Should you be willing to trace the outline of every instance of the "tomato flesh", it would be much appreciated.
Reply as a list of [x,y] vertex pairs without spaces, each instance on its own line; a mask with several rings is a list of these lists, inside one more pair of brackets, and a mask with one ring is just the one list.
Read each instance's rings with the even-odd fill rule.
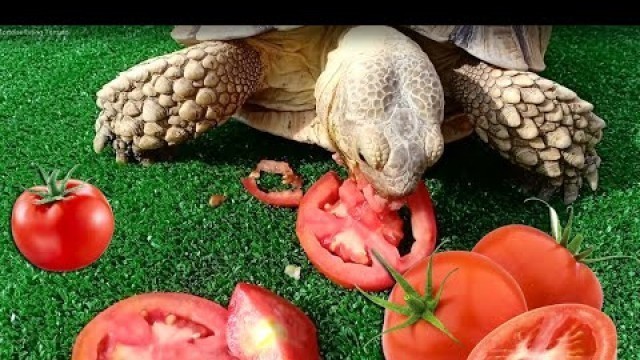
[[402,227],[403,223],[399,215],[378,202],[372,204],[359,189],[354,179],[346,179],[338,189],[338,198],[324,203],[322,210],[318,209],[309,215],[308,227],[316,236],[321,245],[333,254],[339,256],[343,261],[366,265],[371,265],[373,259],[367,250],[376,242],[385,241],[394,246],[398,246],[404,236]]
[[171,359],[192,360],[206,358],[213,358],[225,360],[236,359],[229,354],[225,334],[227,311],[216,303],[192,295],[176,293],[150,293],[135,296],[116,303],[104,311],[87,324],[77,337],[71,360],[160,360]]
[[[389,201],[378,196],[370,185],[361,178],[357,180],[350,178],[341,183],[335,172],[329,172],[312,185],[303,198],[298,213],[296,232],[303,248],[316,268],[335,283],[348,288],[358,286],[367,291],[377,291],[392,287],[393,280],[380,264],[373,259],[372,250],[377,250],[396,270],[403,272],[419,260],[432,252],[435,246],[436,230],[435,217],[430,197],[424,183],[419,184],[415,192],[405,199]],[[403,221],[397,210],[406,204],[411,212],[412,231],[415,240],[408,254],[401,256],[398,247],[404,236]]]
[[497,328],[478,344],[469,356],[469,360],[527,359],[562,360],[616,360],[617,336],[615,326],[609,317],[595,308],[581,304],[558,304],[535,309],[514,318]]
[[319,359],[319,351],[315,325],[301,310],[285,299],[259,286],[240,282],[236,287],[232,295],[229,306],[229,316],[227,334],[227,340],[232,354],[243,360],[265,360],[269,359],[288,360],[310,360]]
[[208,337],[212,336],[214,332],[203,325],[161,310],[155,309],[144,316],[139,313],[129,314],[126,319],[112,322],[108,332],[108,336],[104,339],[105,343],[101,345],[100,359],[108,360],[129,358],[122,355],[132,356],[136,359],[147,360],[166,358],[167,354],[179,352],[192,357],[198,354],[205,355],[208,351],[209,346],[202,346],[202,341],[206,342]]

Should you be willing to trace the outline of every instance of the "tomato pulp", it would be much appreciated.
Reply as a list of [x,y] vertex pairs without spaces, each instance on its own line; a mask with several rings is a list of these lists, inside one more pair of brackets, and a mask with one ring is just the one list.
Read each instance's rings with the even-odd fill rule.
[[615,326],[611,319],[600,311],[587,305],[579,304],[558,304],[542,307],[522,314],[508,321],[494,330],[481,341],[469,355],[468,360],[528,359],[571,360],[615,360],[617,356],[617,335]]
[[287,300],[270,291],[256,285],[245,283],[241,283],[236,286],[229,304],[229,317],[227,333],[227,340],[232,354],[243,360],[316,360],[320,359],[315,325],[307,315]]
[[189,360],[211,359],[232,360],[237,359],[230,355],[226,341],[226,324],[228,317],[227,310],[214,302],[192,295],[181,293],[148,293],[130,297],[114,304],[102,312],[87,324],[78,335],[72,353],[72,360]]
[[[393,286],[393,279],[372,255],[374,249],[383,256],[393,268],[402,273],[434,250],[436,239],[436,220],[430,195],[424,183],[420,183],[414,193],[402,200],[388,201],[376,195],[370,184],[350,178],[341,183],[337,174],[332,171],[323,176],[311,186],[300,203],[296,225],[296,232],[302,246],[313,265],[323,274],[336,283],[347,288],[359,287],[367,291],[380,291]],[[398,247],[404,236],[402,219],[398,213],[399,208],[406,204],[411,213],[411,228],[415,241],[406,255],[401,255]]]

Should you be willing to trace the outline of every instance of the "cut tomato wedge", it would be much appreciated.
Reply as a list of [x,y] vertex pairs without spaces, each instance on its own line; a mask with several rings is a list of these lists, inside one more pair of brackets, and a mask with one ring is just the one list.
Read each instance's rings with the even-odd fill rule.
[[[378,291],[390,288],[393,284],[393,280],[380,263],[375,260],[371,250],[376,250],[401,274],[420,260],[433,252],[436,240],[436,223],[433,207],[429,193],[424,183],[420,183],[415,192],[403,200],[388,201],[375,194],[372,187],[361,179],[350,178],[342,182],[336,173],[331,171],[314,183],[303,197],[298,212],[296,232],[302,246],[313,265],[323,274],[336,283],[347,288],[359,287],[367,291]],[[404,236],[402,219],[397,212],[403,205],[407,205],[411,213],[411,226],[415,241],[406,255],[401,256],[398,247]]]
[[232,353],[242,360],[316,360],[320,359],[315,325],[305,313],[287,300],[266,289],[256,285],[245,283],[239,283],[232,294],[229,306],[229,316],[227,334],[228,345]]
[[99,314],[84,327],[77,337],[72,352],[72,360],[164,360],[175,359],[186,360],[207,359],[236,360],[230,353],[226,341],[227,310],[214,302],[192,295],[181,293],[147,293],[125,299],[114,304]]
[[500,326],[487,335],[474,349],[469,356],[468,360],[525,359],[530,360],[615,360],[617,348],[617,335],[615,326],[612,320],[598,309],[582,304],[560,304],[542,307],[530,311],[513,318]]
[[[286,162],[270,160],[262,160],[257,165],[255,170],[251,172],[249,176],[240,181],[249,193],[260,201],[269,205],[283,207],[297,207],[303,197],[302,184],[302,179],[294,173],[290,166]],[[262,171],[277,174],[281,174],[283,179],[283,184],[287,184],[292,186],[292,190],[275,191],[267,192],[259,188],[257,181]]]

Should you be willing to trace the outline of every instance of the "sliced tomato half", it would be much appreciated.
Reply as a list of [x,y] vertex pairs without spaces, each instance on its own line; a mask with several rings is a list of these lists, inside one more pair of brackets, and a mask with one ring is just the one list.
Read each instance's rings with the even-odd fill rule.
[[138,295],[119,301],[99,314],[84,327],[77,337],[72,352],[72,360],[167,360],[171,359],[190,360],[209,359],[236,360],[230,353],[226,341],[227,310],[216,303],[197,296],[181,293],[163,293],[157,292]]
[[228,343],[232,353],[242,360],[316,360],[320,359],[315,325],[303,311],[287,300],[268,290],[256,285],[245,283],[239,283],[232,294],[229,306],[229,316],[227,334]]
[[[303,197],[298,212],[296,232],[302,247],[313,265],[323,274],[336,283],[347,288],[359,287],[367,291],[378,291],[390,288],[393,284],[393,280],[373,255],[372,250],[376,250],[401,274],[420,260],[433,252],[436,240],[436,222],[430,194],[423,182],[419,184],[415,192],[403,200],[388,201],[375,194],[372,187],[361,180],[350,178],[342,182],[336,173],[331,171],[314,183]],[[409,208],[411,215],[411,227],[415,241],[406,255],[401,256],[398,247],[404,236],[403,221],[398,212],[399,208],[405,205]]]
[[612,320],[598,309],[582,304],[560,304],[538,308],[515,317],[501,325],[486,336],[474,349],[469,356],[467,360],[529,359],[534,360],[615,360],[617,348],[617,335],[615,326]]

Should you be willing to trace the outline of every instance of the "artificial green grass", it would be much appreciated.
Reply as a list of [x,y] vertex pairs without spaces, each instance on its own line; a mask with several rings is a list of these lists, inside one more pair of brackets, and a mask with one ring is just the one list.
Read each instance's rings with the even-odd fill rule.
[[[379,340],[363,345],[380,331],[383,312],[356,292],[335,287],[312,267],[295,239],[295,210],[269,208],[249,196],[238,182],[261,158],[286,159],[306,178],[306,187],[329,169],[338,169],[327,153],[315,147],[282,140],[233,122],[183,146],[174,162],[145,167],[136,165],[118,166],[109,152],[97,155],[92,150],[96,109],[94,93],[118,73],[143,60],[179,48],[169,37],[169,27],[26,28],[22,33],[3,32],[0,47],[0,211],[7,218],[0,225],[0,359],[68,359],[76,335],[89,320],[108,305],[133,294],[150,291],[182,291],[200,295],[226,305],[234,285],[241,280],[260,284],[291,300],[311,316],[317,325],[324,359],[382,359]],[[577,227],[601,255],[638,254],[640,247],[640,199],[639,120],[640,65],[636,57],[640,41],[640,27],[556,27],[547,58],[547,76],[562,83],[596,105],[596,112],[609,123],[599,150],[602,159],[600,190],[594,194],[585,187],[575,205]],[[60,274],[41,271],[28,264],[14,247],[8,221],[14,200],[24,188],[38,182],[30,163],[65,169],[80,163],[76,177],[92,180],[110,200],[116,217],[116,232],[110,248],[95,265],[77,272]],[[440,163],[426,175],[436,205],[440,239],[450,239],[446,249],[469,249],[482,235],[505,223],[525,223],[548,230],[547,212],[540,204],[522,203],[531,194],[520,191],[511,166],[472,139],[448,146]],[[593,265],[605,289],[605,310],[614,320],[619,330],[619,359],[640,359],[639,296],[640,275],[636,262],[611,261]],[[302,266],[302,278],[298,282],[283,273],[287,263]],[[216,210],[207,205],[208,196],[215,193],[230,197]],[[563,218],[566,213],[556,197],[553,202]]]

